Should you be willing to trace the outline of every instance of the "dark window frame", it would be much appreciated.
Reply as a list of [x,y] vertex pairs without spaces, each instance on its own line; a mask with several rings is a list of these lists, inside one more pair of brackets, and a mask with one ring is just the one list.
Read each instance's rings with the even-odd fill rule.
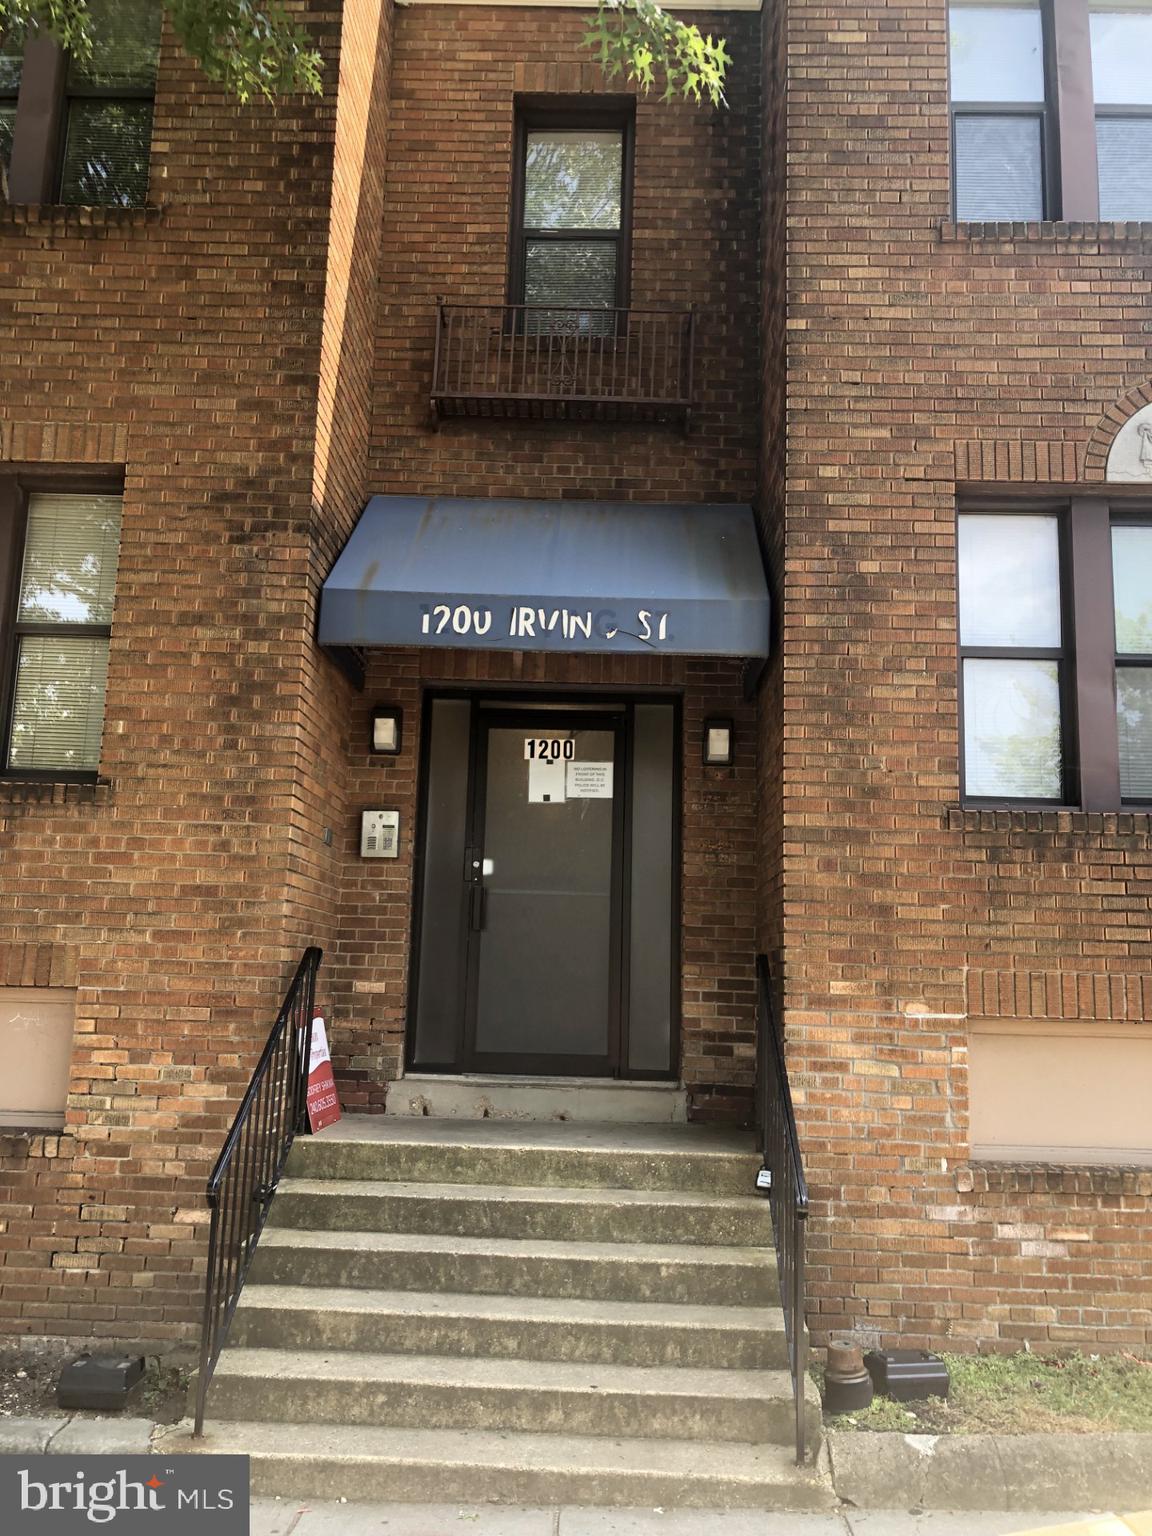
[[[1118,524],[1152,526],[1152,505],[1146,497],[1117,495],[1114,486],[1097,491],[1081,490],[1056,498],[964,497],[957,506],[957,523],[965,515],[1058,516],[1060,524],[1062,654],[1013,648],[966,647],[961,644],[957,601],[957,682],[961,803],[978,807],[1065,809],[1091,812],[1152,811],[1152,800],[1124,800],[1120,791],[1120,753],[1115,674],[1120,665],[1152,665],[1152,656],[1130,658],[1116,650],[1112,530]],[[1063,801],[967,795],[964,732],[963,660],[970,656],[1000,656],[1058,660],[1060,669]]]
[[27,635],[111,638],[112,624],[85,624],[19,623],[17,618],[27,527],[29,496],[40,493],[124,496],[124,476],[119,470],[22,470],[0,474],[0,782],[95,783],[99,777],[98,768],[90,770],[12,768],[9,761],[20,640]]
[[[633,191],[635,144],[635,104],[633,98],[622,98],[590,105],[541,102],[518,97],[515,108],[511,196],[507,303],[512,306],[525,306],[526,248],[529,240],[616,242],[616,279],[613,309],[625,312],[630,303],[633,220]],[[524,225],[527,141],[529,132],[544,130],[577,132],[582,129],[620,130],[622,138],[621,196],[620,225],[618,231],[566,229],[527,230]]]
[[[957,620],[960,787],[962,803],[978,806],[1032,806],[1040,808],[1057,808],[1068,805],[1076,792],[1076,776],[1072,768],[1070,746],[1075,734],[1076,703],[1074,690],[1075,666],[1074,632],[1068,581],[1070,558],[1068,530],[1060,503],[1031,503],[1027,507],[1015,506],[1006,500],[992,503],[962,503],[957,510],[957,551],[960,519],[970,515],[1056,517],[1060,586],[1061,645],[1057,647],[964,645],[960,631],[959,573],[957,568]],[[1057,682],[1060,707],[1060,795],[1042,798],[983,796],[968,793],[964,722],[964,662],[972,659],[1053,661],[1057,666]]]

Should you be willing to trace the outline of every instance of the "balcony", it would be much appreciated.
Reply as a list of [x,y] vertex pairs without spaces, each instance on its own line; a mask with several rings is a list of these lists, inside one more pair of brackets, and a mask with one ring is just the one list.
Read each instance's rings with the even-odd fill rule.
[[687,430],[692,403],[694,324],[693,313],[635,309],[585,309],[514,305],[442,305],[438,306],[431,399],[434,418],[478,418],[520,420],[677,423]]

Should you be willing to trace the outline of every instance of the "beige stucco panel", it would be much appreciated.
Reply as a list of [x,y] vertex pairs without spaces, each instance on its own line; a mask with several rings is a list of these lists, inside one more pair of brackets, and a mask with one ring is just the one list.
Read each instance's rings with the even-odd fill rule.
[[1130,1024],[1066,1027],[983,1020],[972,1028],[969,1057],[969,1083],[971,1148],[973,1158],[1152,1166],[1152,1025]]
[[0,1049],[4,1068],[0,1072],[0,1126],[32,1126],[51,1128],[63,1125],[74,1026],[75,992],[69,989],[29,988],[0,988]]

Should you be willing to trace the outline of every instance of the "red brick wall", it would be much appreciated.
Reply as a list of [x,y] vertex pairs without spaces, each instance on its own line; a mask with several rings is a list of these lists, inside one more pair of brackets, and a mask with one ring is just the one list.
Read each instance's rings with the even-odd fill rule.
[[1060,997],[1063,976],[1138,978],[1148,968],[1147,816],[959,815],[954,518],[957,496],[970,486],[1070,484],[1093,469],[1087,452],[1103,413],[1148,377],[1146,230],[954,227],[950,224],[945,0],[840,5],[790,0],[789,26],[789,456],[783,712],[786,1011],[817,1216],[812,1231],[816,1335],[843,1325],[909,1342],[950,1338],[1006,1347],[1022,1339],[1146,1344],[1152,1330],[1145,1278],[1152,1261],[1146,1177],[991,1173],[968,1169],[966,1044],[969,969],[991,974],[996,993],[1025,971],[1042,997]]
[[377,490],[524,497],[604,497],[653,501],[751,500],[755,489],[757,394],[756,352],[759,116],[756,17],[710,13],[704,20],[713,32],[723,28],[735,56],[728,111],[658,102],[655,94],[637,99],[631,304],[697,310],[697,408],[687,440],[668,428],[451,423],[428,430],[436,300],[501,304],[505,302],[516,93],[555,95],[585,105],[609,89],[591,55],[578,46],[586,24],[579,11],[438,5],[397,11],[390,152],[385,200],[372,443],[372,474]]
[[[163,211],[127,213],[89,224],[50,210],[0,210],[0,303],[6,316],[1,450],[8,464],[111,464],[125,467],[123,543],[111,651],[101,784],[94,790],[0,788],[0,954],[8,958],[0,984],[45,979],[77,985],[77,1026],[66,1131],[60,1138],[4,1138],[0,1329],[163,1340],[186,1336],[196,1314],[204,1177],[293,965],[302,921],[288,920],[294,871],[314,890],[317,878],[291,830],[309,745],[300,703],[311,658],[310,497],[334,111],[332,92],[322,101],[239,108],[208,88],[191,63],[166,44],[157,101],[150,197]],[[312,7],[312,21],[333,58],[338,34],[330,12]]]

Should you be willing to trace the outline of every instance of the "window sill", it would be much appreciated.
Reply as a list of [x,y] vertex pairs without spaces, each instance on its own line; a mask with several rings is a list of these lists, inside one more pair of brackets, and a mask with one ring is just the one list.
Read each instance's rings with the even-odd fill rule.
[[49,804],[55,806],[82,805],[102,805],[111,801],[112,785],[109,780],[73,781],[42,779],[22,779],[11,777],[0,779],[0,805]]
[[143,227],[157,223],[163,218],[167,205],[156,204],[128,207],[87,206],[58,204],[22,204],[0,203],[0,229],[25,228],[42,229],[47,226],[67,233]]
[[1031,833],[1083,834],[1090,836],[1149,836],[1152,832],[1152,810],[1131,810],[1092,812],[1069,808],[1041,807],[1037,808],[952,805],[945,808],[944,817],[946,830],[966,832],[993,832],[1016,831]]
[[1152,243],[1152,222],[1124,221],[1100,222],[1030,221],[943,221],[939,227],[940,243],[974,244],[979,243],[1050,243],[1058,245],[1116,242],[1139,245]]
[[71,1148],[61,1144],[71,1138],[71,1133],[59,1127],[53,1129],[43,1128],[0,1126],[0,1162],[7,1159],[26,1159],[33,1156],[44,1157],[70,1156]]

